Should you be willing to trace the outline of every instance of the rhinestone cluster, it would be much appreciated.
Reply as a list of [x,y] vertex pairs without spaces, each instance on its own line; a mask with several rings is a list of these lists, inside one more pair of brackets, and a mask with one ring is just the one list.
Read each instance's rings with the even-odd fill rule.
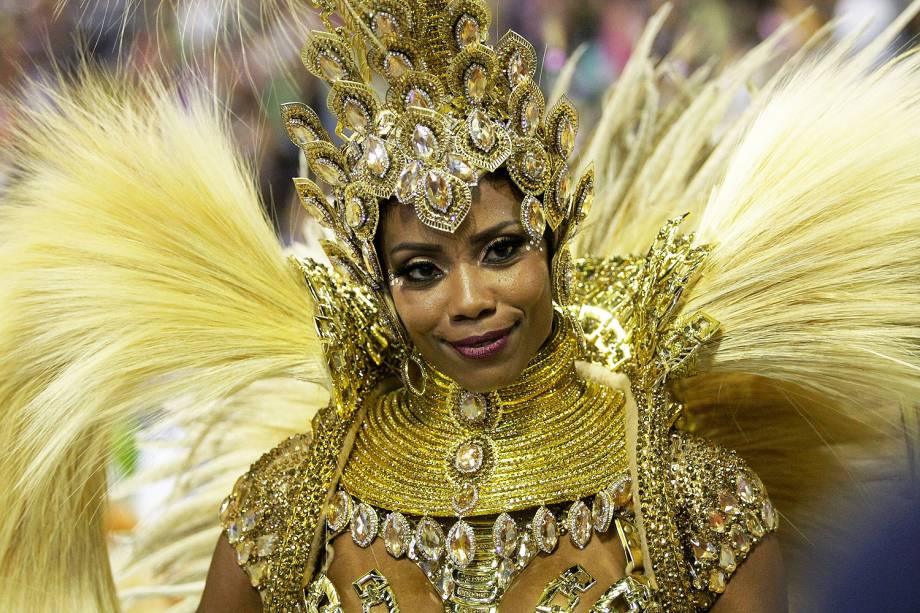
[[[580,549],[586,546],[595,532],[603,533],[609,530],[615,516],[632,522],[632,492],[630,478],[623,476],[588,500],[578,499],[562,511],[540,505],[526,523],[521,523],[508,513],[501,513],[489,526],[478,519],[456,519],[448,529],[437,519],[427,515],[413,521],[398,511],[383,511],[356,499],[342,488],[336,492],[326,510],[326,522],[329,540],[346,531],[350,532],[352,540],[360,547],[369,547],[377,537],[382,538],[387,551],[394,559],[406,556],[418,564],[446,602],[452,598],[455,590],[472,589],[489,592],[491,601],[495,603],[511,582],[539,553],[550,554],[556,550],[561,538],[567,535],[572,544]],[[464,586],[464,578],[478,573],[464,573],[476,560],[489,569],[487,585]]]

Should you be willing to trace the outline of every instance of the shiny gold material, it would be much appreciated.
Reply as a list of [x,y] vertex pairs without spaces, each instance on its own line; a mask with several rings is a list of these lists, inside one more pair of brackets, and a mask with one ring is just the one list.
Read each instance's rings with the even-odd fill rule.
[[399,613],[399,608],[392,590],[386,578],[377,569],[373,569],[352,583],[353,587],[362,603],[362,613],[369,613],[374,607],[382,606],[387,613]]
[[[551,529],[535,534],[533,522],[518,529],[514,557],[495,556],[495,516],[516,511],[533,518],[541,505],[550,508],[559,533],[574,516],[553,505],[578,506],[581,521],[605,528],[607,499],[628,559],[627,577],[613,586],[601,601],[635,610],[689,611],[708,607],[758,542],[777,527],[777,515],[761,483],[736,455],[673,428],[682,408],[670,399],[665,385],[671,379],[693,373],[701,345],[718,333],[718,324],[701,312],[673,318],[675,300],[691,281],[707,249],[691,247],[693,238],[679,235],[675,221],[664,228],[647,256],[629,260],[573,261],[568,315],[556,317],[553,335],[515,384],[485,395],[485,416],[478,401],[461,400],[456,385],[427,365],[428,389],[423,397],[394,386],[406,351],[382,320],[390,312],[366,290],[311,262],[296,263],[316,301],[316,329],[325,342],[333,385],[331,405],[314,419],[312,437],[293,437],[258,461],[221,506],[221,521],[241,563],[260,592],[268,610],[283,610],[303,601],[304,593],[324,594],[329,586],[317,572],[326,510],[338,485],[376,509],[400,512],[419,519],[414,537],[424,536],[431,558],[458,571],[427,575],[435,589],[455,608],[486,601],[496,602],[519,571],[539,555],[538,538],[551,537]],[[623,393],[578,377],[574,360],[587,359],[628,373],[638,410],[637,484],[616,477],[627,473]],[[474,532],[475,552],[462,573],[445,560],[446,533],[459,514]],[[466,475],[452,468],[459,444],[472,439],[482,442],[482,466]],[[355,531],[362,538],[370,533],[370,515]],[[579,350],[575,322],[584,327],[585,348]],[[400,546],[392,529],[388,550],[399,554]],[[597,485],[613,481],[599,501]],[[595,508],[588,514],[580,505],[591,502]],[[642,574],[654,569],[654,583]]]
[[[597,485],[627,471],[622,393],[579,378],[576,372],[577,342],[565,318],[557,318],[554,335],[515,384],[494,393],[501,416],[488,436],[494,446],[494,466],[474,476],[478,489],[478,501],[473,515],[494,514],[538,505],[569,501],[596,493]],[[366,426],[360,430],[341,483],[354,496],[377,507],[415,515],[452,516],[454,488],[446,475],[445,458],[453,459],[458,445],[470,435],[452,416],[451,400],[455,387],[450,380],[430,367],[427,393],[421,398],[400,390],[389,393],[379,405],[367,407]],[[577,462],[582,471],[568,471],[568,464]],[[564,464],[557,461],[562,454],[569,460]]]

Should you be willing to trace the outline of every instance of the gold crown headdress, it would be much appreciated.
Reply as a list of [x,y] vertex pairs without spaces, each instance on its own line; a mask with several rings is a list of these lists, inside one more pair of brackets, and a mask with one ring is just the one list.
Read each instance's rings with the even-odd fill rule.
[[[337,242],[323,245],[334,266],[375,290],[383,289],[383,275],[373,241],[379,219],[379,203],[394,196],[401,204],[413,206],[419,219],[428,226],[448,233],[457,230],[471,206],[471,190],[481,175],[503,166],[525,196],[520,213],[524,227],[535,240],[542,237],[547,222],[553,231],[556,252],[553,265],[557,297],[565,301],[569,254],[564,245],[586,213],[593,196],[593,169],[589,169],[575,182],[567,161],[574,147],[578,116],[572,104],[563,98],[546,113],[544,97],[534,80],[537,56],[531,43],[510,30],[492,47],[485,42],[492,15],[482,0],[423,0],[411,3],[404,0],[315,1],[327,31],[313,31],[302,51],[303,64],[316,76],[332,85],[327,104],[338,121],[335,131],[342,145],[334,144],[315,113],[303,103],[285,104],[281,110],[291,140],[302,149],[311,172],[330,189],[324,190],[310,179],[295,178],[296,191],[306,209],[336,236]],[[343,21],[340,27],[332,23],[335,14]],[[375,83],[383,85],[384,95],[378,95]]]

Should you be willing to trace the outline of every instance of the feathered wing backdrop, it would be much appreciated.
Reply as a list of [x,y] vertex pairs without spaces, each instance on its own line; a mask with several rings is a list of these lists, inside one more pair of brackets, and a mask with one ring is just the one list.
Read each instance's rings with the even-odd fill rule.
[[[8,610],[114,611],[117,607],[103,536],[106,463],[117,427],[154,412],[184,436],[192,451],[156,473],[122,485],[121,493],[158,476],[181,474],[171,504],[161,520],[138,531],[141,536],[115,572],[129,599],[157,592],[181,597],[176,608],[194,609],[218,527],[209,520],[230,483],[258,453],[289,433],[307,430],[310,416],[327,398],[312,382],[325,382],[307,291],[285,260],[259,206],[248,170],[229,146],[222,113],[205,95],[179,95],[160,84],[86,75],[73,87],[49,87],[14,118],[16,176],[0,210],[0,407],[0,480],[7,502],[0,530],[0,591]],[[687,405],[687,425],[739,450],[761,474],[788,523],[784,533],[793,535],[818,514],[805,506],[833,476],[849,482],[850,451],[899,445],[896,403],[919,397],[917,347],[920,334],[920,185],[918,60],[913,54],[875,67],[876,54],[892,40],[897,24],[866,51],[851,56],[850,40],[828,47],[817,61],[804,53],[777,70],[733,123],[724,119],[738,88],[774,60],[775,38],[714,77],[705,69],[684,80],[648,55],[663,14],[654,18],[622,80],[613,88],[585,156],[598,166],[595,207],[579,243],[581,254],[604,256],[641,253],[663,220],[690,210],[698,241],[714,245],[698,279],[684,296],[683,311],[704,310],[722,323],[722,334],[706,349],[700,374],[676,389]],[[658,84],[667,74],[681,93],[664,103]],[[149,580],[171,587],[144,589]],[[232,419],[233,429],[210,427]]]
[[[14,180],[3,198],[0,223],[0,353],[4,375],[0,379],[0,486],[4,492],[4,517],[0,525],[0,593],[7,611],[111,611],[117,609],[102,530],[106,496],[106,468],[116,433],[139,416],[173,411],[188,422],[188,407],[199,407],[199,426],[215,419],[234,420],[234,433],[195,450],[221,453],[274,446],[286,430],[307,431],[312,407],[325,401],[325,394],[307,385],[283,384],[269,407],[249,397],[226,401],[259,380],[276,377],[323,381],[325,373],[311,315],[310,297],[299,273],[290,268],[258,202],[251,172],[230,146],[223,114],[206,95],[181,95],[150,79],[101,77],[88,70],[72,86],[38,87],[38,95],[23,101],[14,119]],[[215,492],[201,518],[168,534],[172,537],[192,537],[192,529],[211,517],[208,542],[178,542],[180,561],[195,553],[208,557],[218,534],[214,511],[221,497]],[[254,458],[225,455],[223,469],[240,475]],[[277,436],[246,437],[245,424],[278,428]],[[200,434],[191,423],[186,435]]]
[[[846,550],[847,536],[831,537],[834,522],[845,523],[828,502],[856,498],[862,509],[917,486],[909,481],[909,447],[917,433],[903,427],[901,409],[920,400],[920,149],[920,59],[914,52],[882,62],[878,58],[918,8],[917,2],[868,47],[857,53],[851,39],[825,44],[822,31],[805,52],[780,67],[760,90],[749,91],[749,107],[732,121],[724,117],[729,102],[755,70],[769,60],[771,40],[713,79],[686,84],[691,95],[667,105],[659,104],[657,79],[667,68],[639,52],[609,96],[605,113],[585,152],[596,165],[598,181],[595,205],[579,243],[582,255],[635,255],[663,221],[690,212],[684,229],[696,231],[696,243],[713,245],[695,284],[683,296],[682,314],[702,310],[721,322],[721,333],[704,349],[698,376],[676,383],[675,391],[686,406],[685,426],[740,452],[760,474],[787,523],[779,532],[785,542],[794,602],[805,605],[806,585],[815,579],[815,555],[827,554],[829,541]],[[649,45],[657,23],[653,21],[639,48]]]

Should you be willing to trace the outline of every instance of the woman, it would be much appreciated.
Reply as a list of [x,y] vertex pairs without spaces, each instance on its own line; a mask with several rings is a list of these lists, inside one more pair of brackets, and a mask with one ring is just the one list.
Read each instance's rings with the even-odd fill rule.
[[[535,238],[520,224],[523,194],[502,171],[481,178],[469,214],[453,235],[432,229],[420,221],[412,208],[393,203],[383,206],[378,244],[389,275],[393,304],[413,347],[418,348],[428,373],[421,396],[391,382],[381,384],[387,391],[370,392],[353,448],[347,453],[341,483],[326,513],[325,549],[316,562],[323,574],[312,578],[317,607],[320,592],[350,611],[379,602],[413,611],[441,610],[446,606],[507,607],[512,610],[567,603],[571,610],[587,610],[600,601],[607,607],[652,599],[637,585],[622,579],[637,573],[638,543],[627,536],[636,529],[631,508],[625,431],[624,393],[581,378],[576,372],[577,342],[571,321],[553,308],[550,268],[552,233]],[[263,608],[256,589],[272,557],[254,554],[267,531],[254,528],[242,535],[244,513],[256,510],[262,523],[274,524],[266,515],[275,512],[251,493],[256,480],[268,479],[261,495],[269,496],[277,484],[273,469],[263,465],[239,483],[224,520],[230,531],[218,546],[200,610],[226,610],[246,603],[254,611]],[[725,593],[714,610],[785,610],[781,560],[774,539],[759,543],[771,526],[761,529],[737,579],[714,588]],[[451,484],[442,464],[445,457],[483,453],[463,444],[486,434],[492,473],[475,480],[477,496],[461,509],[455,501],[466,482]],[[554,508],[551,543],[535,526],[545,506]],[[740,464],[718,484],[734,491],[736,478],[755,478]],[[457,516],[473,527],[473,539],[451,538]],[[246,550],[248,576],[239,570],[237,552]],[[584,529],[573,516],[580,507],[585,511]],[[571,516],[567,537],[555,536]],[[723,555],[742,557],[747,551],[728,552]],[[698,541],[688,532],[686,546]],[[570,506],[583,497],[586,507]],[[427,572],[430,583],[422,578],[418,566]],[[767,500],[759,493],[755,509]],[[437,548],[435,561],[424,555]]]
[[[323,246],[340,274],[309,261],[286,266],[209,104],[90,77],[18,118],[20,170],[4,220],[1,351],[13,376],[0,387],[10,521],[4,522],[0,550],[13,569],[2,586],[14,609],[110,610],[116,606],[97,521],[71,522],[88,508],[98,510],[111,423],[168,400],[196,442],[187,486],[207,499],[241,448],[267,443],[266,431],[299,431],[253,464],[221,506],[222,527],[200,609],[349,610],[381,604],[393,610],[697,610],[785,610],[784,583],[768,486],[798,523],[797,504],[818,497],[810,488],[830,476],[792,408],[836,424],[869,407],[884,419],[884,400],[917,394],[915,341],[920,337],[916,252],[920,179],[916,174],[916,58],[900,58],[865,76],[876,57],[871,49],[842,62],[842,48],[767,85],[723,145],[710,151],[705,127],[755,67],[769,58],[772,41],[710,85],[701,86],[686,106],[658,108],[648,51],[657,18],[597,126],[588,151],[598,170],[572,174],[577,116],[566,100],[548,106],[534,81],[537,54],[513,32],[487,46],[489,12],[482,2],[458,2],[445,7],[343,4],[345,26],[314,34],[302,52],[306,67],[333,86],[329,100],[343,144],[334,143],[313,112],[297,103],[283,108],[288,131],[325,189],[305,178],[294,181],[303,204],[337,239]],[[180,585],[197,577],[191,558],[213,534],[190,498],[143,536],[134,565]],[[701,213],[696,236],[679,234],[678,221],[666,222],[644,257],[610,257],[616,249],[644,239],[636,226],[668,218],[671,203]],[[740,457],[687,431],[710,432],[731,441],[729,421],[759,428],[738,446],[762,466],[765,486]],[[63,541],[76,564],[61,564],[45,543]],[[330,399],[294,382],[329,380]],[[374,93],[370,69],[389,83],[386,97]],[[53,240],[39,230],[53,222],[60,230]],[[625,116],[637,117],[637,130],[624,129]],[[194,582],[173,593],[197,592]]]

